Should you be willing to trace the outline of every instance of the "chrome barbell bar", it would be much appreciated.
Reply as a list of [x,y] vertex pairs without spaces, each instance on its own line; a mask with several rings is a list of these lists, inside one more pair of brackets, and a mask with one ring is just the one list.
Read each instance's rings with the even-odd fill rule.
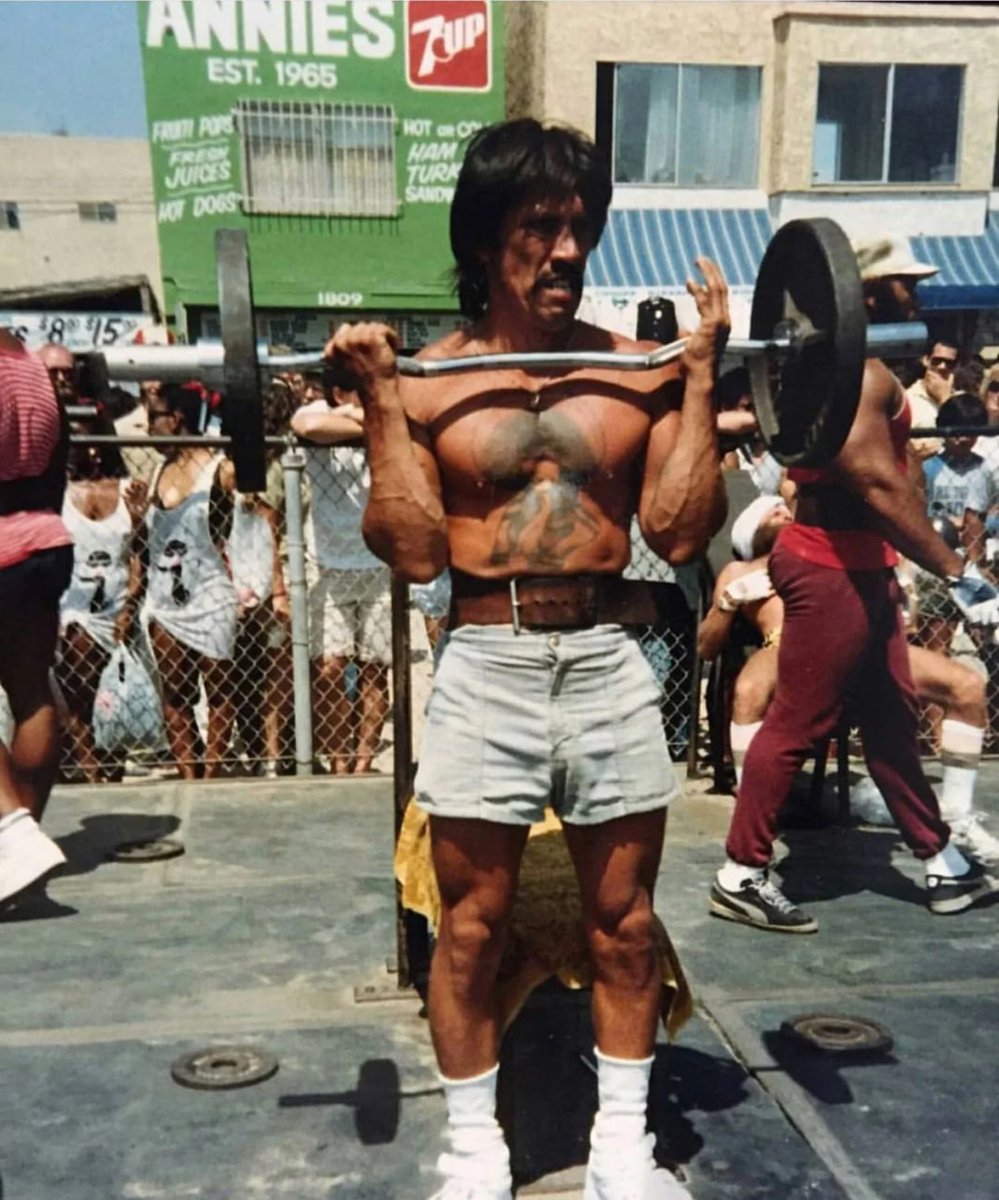
[[[420,360],[404,356],[397,359],[400,375],[427,378],[473,371],[511,369],[546,373],[575,368],[603,368],[626,371],[651,371],[678,359],[686,348],[686,339],[680,339],[646,353],[581,352],[486,354],[435,360]],[[200,341],[192,345],[108,347],[102,351],[110,378],[121,381],[163,380],[181,382],[192,379],[211,381],[220,377],[224,367],[224,353],[221,341]],[[869,326],[867,333],[867,348],[872,356],[911,357],[924,353],[929,334],[925,324],[912,322]],[[257,348],[260,371],[269,374],[321,370],[326,363],[321,351],[271,355],[263,343]],[[783,355],[794,352],[798,340],[792,336],[769,339],[731,339],[726,345],[725,355],[747,358],[763,354]],[[807,341],[823,337],[821,333],[809,334]]]

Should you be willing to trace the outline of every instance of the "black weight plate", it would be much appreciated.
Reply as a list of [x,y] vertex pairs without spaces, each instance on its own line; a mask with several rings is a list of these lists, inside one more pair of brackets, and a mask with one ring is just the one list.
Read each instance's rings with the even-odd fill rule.
[[893,1047],[893,1038],[886,1028],[867,1018],[830,1014],[808,1014],[786,1020],[782,1026],[782,1032],[808,1044],[811,1048],[830,1053],[846,1054],[875,1053],[888,1053]]
[[859,274],[850,242],[838,224],[826,218],[790,221],[775,234],[763,258],[754,291],[750,332],[752,339],[771,339],[784,321],[794,321],[803,335],[820,330],[824,336],[775,361],[767,354],[753,355],[749,364],[758,419],[763,436],[774,456],[785,466],[823,465],[835,457],[845,441],[857,411],[864,368],[867,323]]
[[226,1090],[249,1086],[271,1078],[278,1071],[278,1060],[273,1056],[255,1047],[222,1045],[210,1047],[182,1056],[173,1062],[170,1069],[172,1078],[183,1086],[204,1090]]
[[266,466],[263,438],[262,400],[247,236],[244,230],[218,229],[215,238],[218,297],[221,333],[224,355],[224,432],[232,438],[232,454],[238,491],[261,492],[266,489]]
[[127,842],[118,845],[111,853],[111,857],[114,861],[130,863],[143,863],[160,861],[174,858],[184,853],[184,846],[173,838],[158,839]]

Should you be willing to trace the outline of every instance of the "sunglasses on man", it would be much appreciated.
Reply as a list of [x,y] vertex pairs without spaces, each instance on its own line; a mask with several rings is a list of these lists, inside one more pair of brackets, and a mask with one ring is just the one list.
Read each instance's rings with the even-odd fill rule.
[[949,370],[953,370],[957,363],[957,359],[948,357],[938,356],[931,356],[929,360],[930,366],[939,370],[945,369]]

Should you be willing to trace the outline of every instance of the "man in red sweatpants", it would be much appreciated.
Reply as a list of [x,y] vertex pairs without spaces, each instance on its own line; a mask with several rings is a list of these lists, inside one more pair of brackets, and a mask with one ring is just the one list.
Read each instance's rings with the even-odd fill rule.
[[[866,362],[857,416],[842,450],[828,467],[790,470],[799,492],[794,522],[782,531],[769,560],[770,577],[784,605],[776,695],[748,748],[726,847],[727,859],[712,885],[710,907],[714,915],[762,929],[799,933],[815,932],[816,921],[787,899],[768,874],[778,815],[799,769],[816,741],[832,734],[847,700],[859,724],[867,764],[909,848],[924,862],[928,905],[935,914],[960,913],[997,887],[980,864],[956,848],[920,764],[917,739],[917,709],[901,615],[896,550],[950,583],[953,598],[972,623],[995,624],[999,616],[995,589],[937,535],[906,475],[907,438],[911,423],[908,402],[899,382],[879,360]],[[905,243],[883,240],[855,247],[871,323],[914,320],[916,283],[936,269],[914,261]]]

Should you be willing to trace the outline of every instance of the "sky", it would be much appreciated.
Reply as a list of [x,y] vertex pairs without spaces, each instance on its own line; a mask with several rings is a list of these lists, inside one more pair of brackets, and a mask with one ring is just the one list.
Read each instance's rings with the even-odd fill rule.
[[0,0],[0,133],[65,133],[77,136],[144,137],[147,133],[136,5],[134,0]]

